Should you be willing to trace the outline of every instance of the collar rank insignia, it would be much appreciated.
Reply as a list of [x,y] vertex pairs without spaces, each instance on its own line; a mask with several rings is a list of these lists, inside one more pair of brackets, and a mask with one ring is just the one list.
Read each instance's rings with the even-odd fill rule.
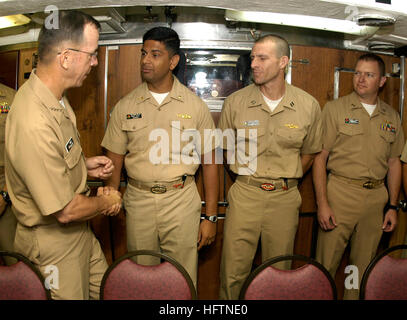
[[135,114],[128,114],[126,115],[126,119],[137,119],[142,118],[142,113],[137,113]]
[[244,122],[244,126],[248,127],[257,126],[259,125],[259,120],[249,120]]
[[3,101],[5,102],[0,102],[0,105],[1,113],[8,113],[10,110],[10,106],[7,102]]
[[177,113],[177,117],[183,119],[191,119],[192,117],[191,115],[187,114],[183,114],[179,113],[178,115]]
[[357,119],[345,118],[345,124],[359,124],[359,120]]
[[396,129],[391,123],[387,122],[384,122],[386,123],[380,125],[380,129],[386,131],[394,133],[396,133]]

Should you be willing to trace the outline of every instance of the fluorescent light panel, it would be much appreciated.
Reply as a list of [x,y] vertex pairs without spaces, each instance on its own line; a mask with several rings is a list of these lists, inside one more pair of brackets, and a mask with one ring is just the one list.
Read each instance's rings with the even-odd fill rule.
[[327,18],[315,16],[311,16],[292,14],[285,14],[268,12],[248,11],[242,11],[226,10],[225,16],[226,20],[251,22],[272,24],[299,27],[344,33],[362,36],[374,34],[379,28],[378,27],[358,26],[354,21]]
[[19,15],[13,15],[0,17],[0,29],[24,25],[30,22],[30,19],[27,17],[21,14],[17,14]]

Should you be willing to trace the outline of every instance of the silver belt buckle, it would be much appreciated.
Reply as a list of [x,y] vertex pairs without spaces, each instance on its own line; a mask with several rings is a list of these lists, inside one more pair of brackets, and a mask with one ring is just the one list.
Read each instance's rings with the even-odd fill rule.
[[166,192],[167,190],[166,186],[157,184],[157,185],[152,186],[150,190],[151,190],[152,193],[157,194],[162,194]]

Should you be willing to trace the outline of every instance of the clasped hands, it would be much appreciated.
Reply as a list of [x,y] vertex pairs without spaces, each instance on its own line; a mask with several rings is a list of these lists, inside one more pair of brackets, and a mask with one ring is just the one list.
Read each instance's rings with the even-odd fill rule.
[[97,190],[97,196],[104,196],[107,202],[105,207],[107,208],[103,210],[102,209],[101,213],[107,216],[113,216],[117,215],[120,211],[122,204],[122,197],[120,192],[112,187],[108,186],[104,186],[106,187],[99,187]]
[[[86,165],[89,177],[98,178],[104,180],[108,179],[112,175],[114,168],[113,163],[111,159],[105,156],[94,156],[86,159]],[[105,196],[106,202],[104,208],[101,213],[108,216],[112,216],[117,215],[120,211],[122,203],[122,196],[120,192],[112,187],[108,186],[103,187],[99,187],[97,191],[97,196]]]

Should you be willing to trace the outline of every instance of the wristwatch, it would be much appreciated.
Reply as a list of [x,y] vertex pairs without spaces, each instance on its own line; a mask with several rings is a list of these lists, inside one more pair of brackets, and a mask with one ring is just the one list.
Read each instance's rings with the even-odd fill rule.
[[9,204],[11,203],[11,201],[9,197],[8,192],[6,191],[1,190],[0,193],[0,194],[6,203]]
[[388,210],[391,209],[395,210],[396,211],[400,210],[399,209],[399,206],[395,205],[388,204]]
[[204,219],[208,220],[214,223],[217,222],[218,219],[217,215],[214,215],[210,216],[205,216]]

